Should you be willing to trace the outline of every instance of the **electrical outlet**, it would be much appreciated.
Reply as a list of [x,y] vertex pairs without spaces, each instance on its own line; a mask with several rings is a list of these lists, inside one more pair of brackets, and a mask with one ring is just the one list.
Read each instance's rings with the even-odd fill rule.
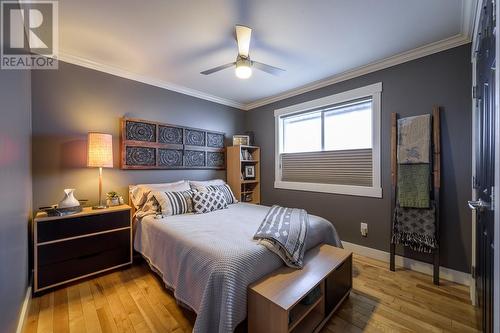
[[368,231],[368,224],[363,222],[361,224],[361,229],[360,227],[361,234],[363,237],[367,237]]

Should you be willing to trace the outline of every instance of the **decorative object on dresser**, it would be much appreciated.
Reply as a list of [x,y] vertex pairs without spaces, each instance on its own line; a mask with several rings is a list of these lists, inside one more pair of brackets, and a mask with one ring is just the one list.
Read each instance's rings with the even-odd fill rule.
[[112,136],[113,135],[94,132],[88,132],[87,151],[87,167],[99,167],[99,187],[98,204],[92,208],[95,209],[103,209],[107,207],[102,201],[102,168],[113,168]]
[[247,135],[233,135],[233,146],[238,145],[249,145],[250,141],[250,137]]
[[50,216],[61,216],[74,214],[82,211],[82,207],[79,200],[74,197],[74,193],[75,189],[65,189],[63,198],[57,205],[53,205],[48,207],[39,207],[39,211],[44,213]]
[[57,208],[68,208],[81,207],[79,201],[75,198],[74,193],[75,189],[64,189],[64,198],[58,203]]
[[51,217],[44,213],[38,213],[34,220],[33,234],[34,244],[34,289],[35,293],[69,282],[116,268],[132,264],[132,232],[130,211],[131,207],[127,205],[122,205],[93,211],[90,207],[84,208],[82,212],[69,216]]
[[348,296],[352,288],[352,253],[343,249],[324,244],[307,252],[304,258],[304,269],[298,270],[288,267],[283,267],[249,286],[248,291],[248,333],[262,332],[277,333],[299,332],[303,333],[310,332],[318,332]]
[[[236,145],[234,146],[227,147],[227,181],[235,196],[239,201],[260,204],[260,148],[255,146]],[[246,179],[252,174],[249,167],[249,172],[247,175],[246,168],[248,166],[253,167],[253,177],[250,179]]]
[[41,207],[39,208],[39,212],[47,215],[48,216],[63,216],[70,215],[78,213],[82,211],[82,208],[80,204],[80,206],[65,208],[58,208],[57,204],[52,206],[47,206]]
[[108,207],[113,206],[123,205],[124,204],[124,200],[123,197],[119,196],[117,192],[113,191],[109,191],[111,192],[106,193],[107,201],[106,199],[106,204]]
[[121,118],[121,169],[137,169],[141,170],[150,169],[225,169],[225,134],[220,132],[206,130],[148,121],[140,119]]

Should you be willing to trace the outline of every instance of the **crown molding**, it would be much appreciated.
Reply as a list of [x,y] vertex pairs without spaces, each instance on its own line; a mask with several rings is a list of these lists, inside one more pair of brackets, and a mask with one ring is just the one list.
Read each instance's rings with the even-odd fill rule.
[[245,104],[230,100],[189,88],[172,83],[147,76],[135,73],[116,67],[90,60],[60,51],[59,54],[58,60],[83,67],[124,78],[150,85],[169,90],[190,96],[240,109],[245,111]]
[[101,63],[66,53],[62,51],[59,52],[59,60],[87,68],[151,85],[183,94],[247,111],[272,103],[331,85],[340,82],[394,66],[463,45],[471,42],[474,29],[476,13],[478,6],[478,0],[462,0],[462,10],[461,33],[451,37],[435,42],[365,65],[331,76],[279,94],[254,101],[246,104],[213,95],[179,85],[173,83],[128,71],[124,69]]
[[471,59],[474,59],[476,56],[476,52],[479,46],[479,36],[478,32],[480,19],[482,11],[483,3],[484,0],[478,0],[475,10],[474,16],[472,32],[472,36]]
[[405,52],[350,70],[335,75],[328,78],[311,83],[296,89],[290,90],[281,94],[259,100],[245,105],[245,110],[250,110],[272,103],[308,92],[357,77],[394,66],[423,57],[430,55],[469,43],[470,39],[460,34]]
[[483,0],[463,0],[462,5],[462,16],[461,29],[462,35],[466,37],[471,40],[473,35],[475,25],[476,17],[476,12],[479,4],[478,1],[480,2]]

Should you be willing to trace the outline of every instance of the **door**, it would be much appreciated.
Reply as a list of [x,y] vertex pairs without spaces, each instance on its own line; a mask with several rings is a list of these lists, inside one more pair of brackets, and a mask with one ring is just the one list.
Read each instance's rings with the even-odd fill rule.
[[474,187],[476,200],[469,202],[469,206],[473,209],[476,215],[476,256],[475,279],[480,320],[483,332],[493,332],[493,284],[494,262],[494,208],[492,204],[495,193],[494,183],[495,155],[495,82],[495,29],[494,0],[484,0],[478,30],[478,40],[476,52],[476,84],[475,89],[476,105],[474,137],[475,147],[475,166]]

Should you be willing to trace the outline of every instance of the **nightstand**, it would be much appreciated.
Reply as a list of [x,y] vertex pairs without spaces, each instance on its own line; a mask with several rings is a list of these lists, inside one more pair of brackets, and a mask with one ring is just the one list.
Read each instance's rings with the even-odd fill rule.
[[86,277],[127,265],[132,264],[132,244],[131,207],[127,205],[121,205],[98,210],[93,210],[85,207],[81,213],[65,216],[47,216],[43,213],[38,213],[34,220],[34,293],[38,292]]

